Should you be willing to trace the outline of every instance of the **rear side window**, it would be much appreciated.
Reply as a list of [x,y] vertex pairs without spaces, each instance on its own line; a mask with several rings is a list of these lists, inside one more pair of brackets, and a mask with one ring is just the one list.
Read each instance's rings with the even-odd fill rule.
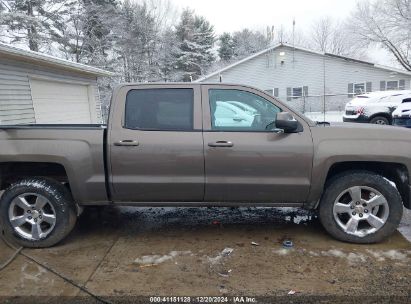
[[173,130],[188,131],[193,130],[193,116],[194,94],[192,89],[140,89],[129,91],[126,98],[125,121],[125,127],[129,129],[156,130]]

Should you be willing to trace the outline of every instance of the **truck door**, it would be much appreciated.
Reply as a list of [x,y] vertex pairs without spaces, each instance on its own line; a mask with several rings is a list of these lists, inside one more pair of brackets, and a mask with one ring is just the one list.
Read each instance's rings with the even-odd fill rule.
[[202,201],[204,197],[204,164],[201,109],[201,94],[199,85],[152,85],[125,86],[120,88],[112,105],[113,108],[110,115],[108,141],[110,183],[113,201],[158,202],[189,201],[189,202]]
[[[301,123],[301,133],[279,134],[266,129],[267,125],[274,123],[276,114],[281,111],[289,111],[285,106],[257,90],[250,89],[239,86],[219,85],[202,85],[204,127],[205,170],[206,178],[205,200],[217,202],[233,202],[288,203],[303,203],[308,195],[310,187],[313,155],[313,146],[310,128],[304,120],[296,116],[297,120]],[[234,111],[221,110],[221,107],[229,108]]]

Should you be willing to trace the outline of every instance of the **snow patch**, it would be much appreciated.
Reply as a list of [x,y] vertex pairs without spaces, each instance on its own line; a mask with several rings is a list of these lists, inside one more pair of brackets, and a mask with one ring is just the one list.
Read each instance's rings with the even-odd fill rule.
[[190,255],[193,253],[190,251],[171,251],[169,254],[165,255],[152,255],[142,256],[141,258],[137,258],[134,262],[141,265],[149,265],[147,264],[157,265],[164,262],[172,259],[178,256],[185,255]]
[[[342,122],[343,120],[343,116],[344,112],[336,111],[326,111],[325,114],[325,121],[330,122]],[[305,112],[304,115],[314,121],[324,121],[324,112]]]
[[273,253],[283,256],[288,254],[290,251],[290,249],[282,248],[280,249],[273,250]]
[[383,261],[387,258],[392,260],[403,261],[407,259],[407,254],[403,253],[398,250],[390,249],[392,250],[384,251],[374,251],[367,249],[367,252],[370,254],[379,261]]
[[341,258],[345,258],[348,256],[345,253],[340,250],[336,249],[331,249],[327,251],[321,251],[321,254],[324,256],[332,256]]
[[230,248],[226,248],[220,252],[217,256],[213,257],[207,257],[208,262],[214,265],[220,262],[224,257],[228,257],[233,251],[235,249]]
[[348,261],[352,263],[355,263],[366,262],[366,256],[362,255],[364,254],[349,253],[347,256]]

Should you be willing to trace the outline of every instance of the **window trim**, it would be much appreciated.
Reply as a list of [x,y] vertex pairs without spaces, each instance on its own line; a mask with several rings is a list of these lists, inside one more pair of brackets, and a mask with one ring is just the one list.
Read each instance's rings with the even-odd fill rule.
[[[385,91],[395,90],[399,90],[399,80],[389,80],[385,81]],[[388,89],[388,84],[389,82],[396,83],[396,87],[392,89]]]
[[[382,91],[388,91],[387,86],[388,82],[396,82],[397,84],[396,88],[394,89],[389,89],[392,90],[406,90],[406,80],[404,79],[397,79],[395,80],[381,80],[380,83],[380,90]],[[384,87],[383,90],[381,90],[381,84],[384,83]],[[402,81],[404,84],[403,88],[402,86],[401,88],[400,84]]]
[[247,128],[241,129],[230,129],[227,126],[227,130],[223,129],[213,129],[211,110],[210,96],[209,92],[211,91],[209,90],[232,90],[241,91],[250,94],[255,95],[276,107],[282,112],[284,111],[283,106],[273,102],[265,97],[252,91],[246,90],[243,88],[239,88],[235,87],[231,88],[213,87],[209,87],[208,89],[207,87],[207,92],[206,97],[203,93],[203,98],[207,98],[206,99],[205,101],[207,105],[206,107],[208,112],[209,118],[207,122],[209,122],[209,129],[203,131],[212,132],[231,132],[254,133],[273,133],[272,131],[266,130],[259,130],[245,129]]
[[[122,128],[128,130],[140,131],[159,132],[199,132],[202,131],[195,128],[195,107],[196,93],[194,87],[181,87],[183,88],[175,87],[177,88],[171,87],[162,87],[156,88],[149,87],[145,88],[131,88],[126,92],[125,96],[123,109],[124,113],[123,117]],[[127,98],[130,92],[138,90],[152,90],[152,89],[156,90],[160,90],[187,89],[192,91],[193,100],[192,101],[192,129],[188,130],[189,129],[162,129],[140,128],[132,128],[127,126]]]
[[[272,103],[283,111],[291,113],[299,123],[301,132],[306,132],[307,128],[316,126],[316,123],[311,120],[292,108],[286,105],[287,103],[282,102],[277,98],[271,96],[267,93],[249,86],[236,85],[224,84],[201,84],[202,106],[203,110],[202,112],[203,132],[229,132],[227,131],[215,131],[211,129],[211,114],[210,112],[208,90],[217,88],[220,89],[236,89],[248,92],[253,93],[267,100]],[[273,132],[267,131],[235,131],[233,132],[254,133],[274,134]]]
[[[296,99],[304,97],[304,86],[298,86],[296,87],[291,87],[291,91],[292,95],[290,96],[292,99]],[[294,90],[297,90],[295,89],[301,90],[301,95],[294,95]]]
[[[348,97],[349,95],[349,98],[353,98],[358,95],[366,94],[372,92],[372,88],[370,92],[367,91],[367,84],[370,83],[371,83],[372,86],[372,81],[358,81],[356,82],[352,82],[348,83],[348,85],[352,84],[352,91],[348,91],[347,94]],[[355,86],[360,84],[363,85],[364,85],[364,92],[358,93],[355,92]]]

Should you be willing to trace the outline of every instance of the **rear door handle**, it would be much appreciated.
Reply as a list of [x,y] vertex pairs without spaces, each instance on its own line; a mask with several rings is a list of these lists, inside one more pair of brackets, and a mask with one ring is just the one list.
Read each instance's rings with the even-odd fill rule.
[[124,140],[116,142],[113,144],[116,146],[138,146],[139,144],[139,142],[132,140]]
[[209,143],[208,146],[213,147],[232,147],[235,145],[232,142],[228,141],[216,141],[218,142]]

